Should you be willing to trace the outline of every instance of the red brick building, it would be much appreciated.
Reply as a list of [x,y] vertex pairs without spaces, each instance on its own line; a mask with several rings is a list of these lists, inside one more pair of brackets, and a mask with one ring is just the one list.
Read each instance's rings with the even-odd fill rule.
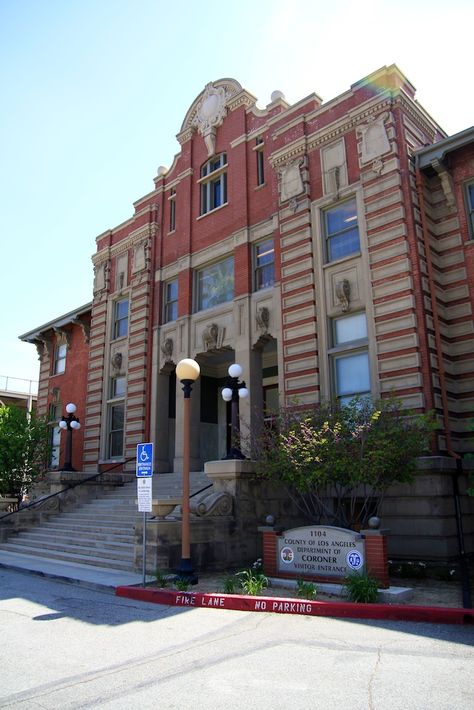
[[[358,394],[395,395],[416,411],[436,410],[439,421],[438,451],[445,455],[473,450],[468,424],[474,407],[474,128],[449,138],[415,100],[415,89],[394,65],[380,69],[325,104],[315,93],[290,106],[278,91],[264,110],[256,107],[256,99],[232,79],[210,82],[190,106],[177,137],[181,148],[169,168],[159,167],[152,191],[135,202],[131,219],[97,237],[93,303],[21,337],[40,346],[42,361],[38,408],[55,416],[52,405],[75,401],[81,421],[82,460],[75,464],[90,472],[119,462],[133,471],[137,442],[154,441],[157,471],[180,470],[182,452],[182,394],[176,385],[175,366],[183,357],[194,357],[202,370],[192,393],[191,467],[202,470],[203,462],[222,458],[228,445],[229,413],[220,395],[230,363],[240,362],[250,395],[241,405],[242,420],[255,427],[263,409],[269,415],[278,402],[314,403],[334,397],[344,401]],[[66,363],[63,373],[55,372],[62,351]]]

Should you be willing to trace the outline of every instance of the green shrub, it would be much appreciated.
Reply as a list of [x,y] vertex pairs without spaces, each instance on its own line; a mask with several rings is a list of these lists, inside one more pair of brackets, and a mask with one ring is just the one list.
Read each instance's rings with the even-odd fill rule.
[[297,597],[304,598],[310,600],[315,600],[317,596],[316,584],[300,579],[297,581]]
[[236,578],[232,575],[228,575],[224,580],[223,585],[223,592],[227,594],[233,594],[236,592],[236,588],[238,585]]
[[187,579],[181,578],[177,577],[179,578],[176,578],[175,583],[176,588],[180,591],[187,591],[190,585],[190,583]]
[[156,570],[155,574],[156,582],[157,580],[157,585],[162,588],[167,586],[168,582],[168,577],[163,573],[159,570]]
[[240,572],[236,575],[239,579],[241,588],[245,594],[253,596],[259,595],[268,585],[268,579],[263,573],[253,571],[255,570],[250,568]]
[[378,584],[377,580],[365,573],[351,573],[346,579],[344,587],[349,601],[359,603],[376,603],[378,596]]

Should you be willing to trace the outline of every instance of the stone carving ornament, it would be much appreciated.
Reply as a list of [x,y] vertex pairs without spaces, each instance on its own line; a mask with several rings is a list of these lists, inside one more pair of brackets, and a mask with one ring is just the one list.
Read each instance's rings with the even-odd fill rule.
[[220,346],[222,338],[220,338],[220,332],[219,327],[216,323],[212,323],[205,328],[202,335],[204,351],[215,350]]
[[199,103],[193,125],[198,128],[199,133],[203,136],[208,152],[208,157],[212,157],[215,153],[216,128],[221,125],[227,113],[226,104],[228,97],[225,88],[221,86],[215,86],[211,83],[206,85],[202,98]]
[[256,321],[258,329],[262,331],[263,333],[267,333],[268,331],[270,319],[270,312],[267,306],[263,306],[258,309],[256,316]]
[[115,373],[120,372],[123,362],[123,356],[121,352],[116,352],[112,355],[111,360],[111,365],[114,372]]
[[280,176],[280,199],[282,203],[289,200],[304,192],[304,186],[301,171],[301,167],[303,164],[303,157],[290,161],[284,166],[278,169]]
[[208,495],[198,501],[192,501],[190,504],[191,513],[192,512],[201,517],[214,516],[226,516],[231,514],[233,507],[233,497],[227,492],[216,492]]
[[171,361],[173,352],[173,348],[174,346],[172,338],[167,337],[164,341],[161,346],[161,350],[167,362]]
[[342,312],[346,312],[349,310],[350,302],[350,298],[351,290],[350,283],[346,278],[337,283],[335,288],[336,296],[338,300],[341,305]]
[[384,125],[389,116],[388,111],[378,116],[371,116],[367,121],[367,123],[357,127],[357,134],[361,136],[361,162],[364,164],[374,161],[391,150],[390,142]]

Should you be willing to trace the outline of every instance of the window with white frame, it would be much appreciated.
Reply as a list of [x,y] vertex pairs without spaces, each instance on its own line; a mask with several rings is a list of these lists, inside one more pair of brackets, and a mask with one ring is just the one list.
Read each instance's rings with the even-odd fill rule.
[[54,355],[53,374],[61,374],[65,372],[66,363],[67,347],[67,343],[57,344],[54,351]]
[[169,203],[169,232],[175,231],[176,227],[176,191],[173,187],[170,192]]
[[196,310],[204,310],[223,303],[233,300],[234,294],[234,261],[233,257],[229,257],[221,261],[216,262],[196,271]]
[[200,186],[201,184],[201,205],[200,214],[203,215],[223,205],[227,202],[227,157],[226,152],[212,158],[203,165],[201,169]]
[[274,281],[274,246],[273,237],[254,244],[254,278],[255,290],[263,289],[273,285]]
[[56,469],[59,467],[60,456],[60,452],[61,430],[59,426],[60,413],[61,409],[60,405],[56,404],[51,404],[49,414],[49,442],[50,446],[49,451],[49,468]]
[[256,150],[255,148],[256,156],[257,180],[257,186],[263,185],[265,181],[264,166],[264,147],[263,138],[257,136],[256,143]]
[[122,376],[110,378],[109,385],[109,398],[107,404],[107,458],[111,459],[116,458],[122,458],[124,449],[124,431],[125,409],[126,378]]
[[129,303],[128,299],[122,299],[114,303],[113,318],[113,333],[112,338],[117,339],[126,336],[128,333],[128,325]]
[[368,345],[367,321],[365,312],[358,313],[332,319],[332,340],[333,346],[329,351],[332,368],[332,372],[335,396],[341,404],[348,404],[354,397],[370,394],[370,375]]
[[468,219],[468,224],[470,239],[474,239],[474,182],[470,182],[472,183],[467,184],[465,189],[466,199],[466,203]]
[[323,211],[323,223],[324,235],[326,242],[326,255],[327,261],[332,261],[360,252],[360,244],[356,200],[353,198]]
[[178,279],[175,279],[164,284],[164,322],[168,322],[176,320],[178,316]]

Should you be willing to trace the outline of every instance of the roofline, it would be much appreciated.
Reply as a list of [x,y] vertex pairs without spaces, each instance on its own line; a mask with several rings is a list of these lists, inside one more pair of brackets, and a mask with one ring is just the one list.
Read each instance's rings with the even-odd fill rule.
[[45,324],[38,327],[19,336],[19,339],[25,342],[33,342],[41,337],[42,334],[49,330],[56,328],[60,328],[71,323],[76,320],[82,315],[92,310],[92,301],[91,301]]
[[460,132],[419,150],[414,154],[417,167],[422,170],[430,167],[433,160],[443,161],[448,153],[450,153],[474,142],[474,126]]

